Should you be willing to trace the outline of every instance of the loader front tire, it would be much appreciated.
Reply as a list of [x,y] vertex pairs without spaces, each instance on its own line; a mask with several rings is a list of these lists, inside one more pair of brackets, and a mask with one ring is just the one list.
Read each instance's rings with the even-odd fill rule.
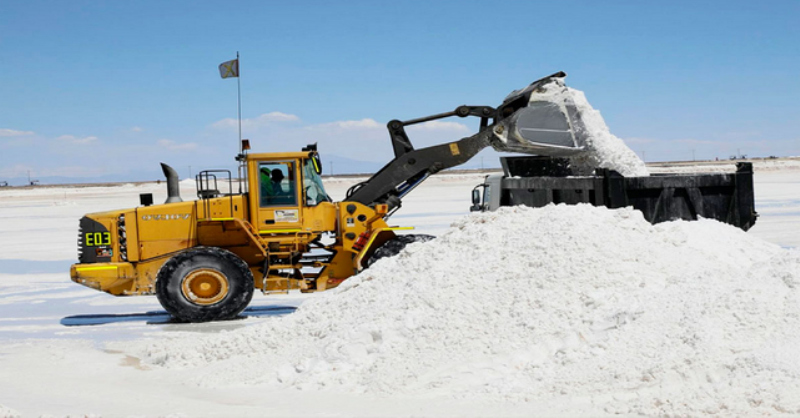
[[365,264],[365,267],[369,267],[380,259],[394,256],[398,254],[408,245],[415,242],[426,242],[434,239],[436,236],[421,234],[408,234],[404,235],[399,235],[387,241],[374,251],[374,252],[368,259]]
[[246,263],[240,258],[227,250],[211,247],[198,247],[176,254],[163,265],[157,274],[156,287],[156,294],[161,305],[176,319],[186,322],[203,322],[236,318],[249,305],[254,292],[254,283],[252,274]]

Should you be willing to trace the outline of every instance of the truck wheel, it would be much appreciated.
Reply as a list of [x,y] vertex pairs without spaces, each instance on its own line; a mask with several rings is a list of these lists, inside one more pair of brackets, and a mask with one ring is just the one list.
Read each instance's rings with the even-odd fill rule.
[[254,293],[254,283],[252,274],[246,263],[237,256],[224,249],[209,247],[198,247],[175,255],[162,266],[157,275],[156,286],[156,294],[160,303],[173,317],[186,322],[202,322],[233,319],[247,307]]
[[366,262],[366,267],[368,268],[378,260],[383,258],[395,256],[401,252],[408,244],[416,242],[426,242],[435,238],[435,236],[420,234],[408,234],[406,235],[399,235],[394,238],[387,241],[377,249],[374,252]]

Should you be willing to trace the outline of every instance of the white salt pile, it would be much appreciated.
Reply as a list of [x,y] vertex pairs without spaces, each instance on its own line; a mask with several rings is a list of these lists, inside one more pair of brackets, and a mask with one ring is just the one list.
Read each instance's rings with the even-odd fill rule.
[[1,404],[0,405],[0,417],[7,418],[19,418],[21,415],[16,411],[12,409],[6,407]]
[[147,364],[169,368],[197,368],[195,384],[202,386],[259,385],[307,389],[379,393],[463,396],[529,403],[532,411],[562,414],[701,414],[747,415],[800,412],[800,368],[794,352],[800,344],[800,251],[785,250],[716,221],[674,222],[651,226],[637,210],[559,205],[537,209],[518,207],[468,215],[434,241],[410,245],[401,255],[381,261],[335,290],[317,295],[291,315],[227,333],[156,341],[132,351]]

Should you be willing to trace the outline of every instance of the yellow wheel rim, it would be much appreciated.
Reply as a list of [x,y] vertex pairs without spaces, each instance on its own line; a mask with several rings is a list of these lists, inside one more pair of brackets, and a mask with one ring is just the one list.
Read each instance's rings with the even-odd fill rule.
[[182,283],[182,291],[184,296],[190,301],[196,304],[203,305],[211,305],[220,301],[228,294],[229,288],[229,284],[227,279],[223,274],[216,270],[204,268],[193,271],[185,277]]

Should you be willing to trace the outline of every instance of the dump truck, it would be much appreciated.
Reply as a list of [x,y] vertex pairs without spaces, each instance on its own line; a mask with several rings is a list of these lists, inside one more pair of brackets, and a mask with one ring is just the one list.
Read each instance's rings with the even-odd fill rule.
[[625,177],[616,171],[604,168],[596,169],[593,176],[574,176],[569,159],[543,156],[523,156],[518,157],[500,157],[503,174],[491,174],[473,189],[471,211],[493,211],[504,206],[523,205],[533,207],[542,207],[549,204],[589,204],[611,208],[631,207],[642,212],[644,218],[652,224],[675,220],[696,220],[700,218],[714,219],[734,226],[746,231],[754,225],[758,217],[755,206],[752,163],[739,161],[734,172],[710,173],[666,173],[640,177]]
[[[72,281],[116,296],[155,295],[164,308],[177,320],[191,322],[231,319],[238,316],[250,302],[256,289],[265,293],[298,289],[307,293],[334,288],[381,257],[394,255],[409,243],[427,238],[400,234],[411,227],[390,225],[389,218],[401,207],[403,197],[434,173],[465,163],[484,148],[541,155],[568,156],[585,150],[581,117],[569,95],[555,101],[540,97],[546,89],[568,91],[563,81],[566,73],[560,72],[535,81],[523,89],[511,93],[498,107],[460,105],[453,111],[405,121],[391,120],[387,126],[395,157],[368,179],[351,187],[342,201],[334,202],[326,192],[321,178],[322,166],[316,144],[297,152],[250,153],[249,141],[243,140],[236,158],[238,170],[235,176],[227,170],[204,170],[196,175],[197,200],[183,202],[177,194],[177,176],[169,166],[164,166],[170,198],[163,204],[152,205],[152,196],[142,196],[140,207],[85,215],[79,222],[79,262],[70,267]],[[449,117],[479,117],[479,131],[461,140],[415,149],[404,129],[408,126]]]

